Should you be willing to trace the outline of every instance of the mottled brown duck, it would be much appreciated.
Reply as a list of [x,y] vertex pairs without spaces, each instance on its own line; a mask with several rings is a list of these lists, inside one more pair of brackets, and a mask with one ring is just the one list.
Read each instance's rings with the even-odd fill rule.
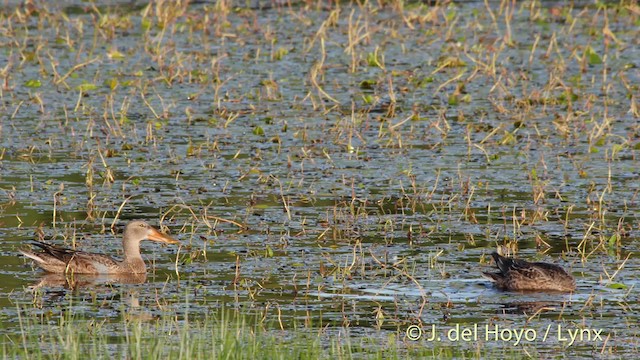
[[118,261],[107,255],[86,252],[59,247],[41,242],[33,243],[44,251],[38,252],[19,250],[23,255],[34,260],[38,266],[50,273],[102,274],[141,274],[146,273],[146,266],[140,254],[140,241],[149,240],[170,244],[180,243],[171,237],[160,232],[145,222],[137,220],[127,224],[124,231],[122,243],[124,251],[124,257],[122,261]]
[[575,279],[560,266],[548,263],[540,262],[529,262],[524,260],[507,258],[495,252],[491,254],[500,272],[495,273],[483,272],[483,276],[495,283],[497,287],[503,290],[518,291],[546,291],[571,292],[575,290],[576,286]]

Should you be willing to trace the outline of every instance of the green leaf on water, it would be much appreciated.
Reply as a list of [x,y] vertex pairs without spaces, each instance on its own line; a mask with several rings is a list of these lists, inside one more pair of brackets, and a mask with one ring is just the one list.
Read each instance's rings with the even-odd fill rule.
[[620,239],[620,238],[619,234],[616,233],[611,236],[608,241],[608,244],[610,248],[614,248]]
[[21,53],[22,56],[25,61],[31,62],[35,60],[36,60],[36,53],[32,51],[25,51]]
[[263,136],[265,135],[265,133],[262,127],[258,126],[257,126],[253,129],[253,133],[254,135]]
[[517,142],[516,138],[514,134],[510,132],[505,132],[503,137],[500,142],[501,145],[512,145],[516,143]]
[[456,9],[451,8],[445,15],[448,21],[451,21],[456,17],[457,13],[455,10]]
[[370,67],[377,67],[382,68],[382,66],[379,59],[378,58],[378,54],[376,53],[368,53],[367,56],[367,62]]
[[266,246],[265,257],[266,257],[270,258],[274,256],[274,253],[272,249],[269,245]]
[[110,88],[110,90],[115,90],[118,85],[118,80],[114,78],[109,78],[111,79],[105,80],[104,84]]
[[150,20],[146,18],[143,18],[141,22],[141,28],[146,31],[147,30],[149,30],[151,28],[152,24]]
[[588,61],[589,65],[598,65],[603,63],[602,58],[595,52],[593,48],[589,47],[586,50],[586,54],[588,57]]
[[579,96],[572,91],[568,90],[563,92],[558,96],[558,101],[563,104],[569,103],[567,102],[569,101],[575,101],[579,99]]
[[445,68],[466,67],[467,63],[463,60],[457,57],[456,57],[451,56],[440,59],[438,62],[438,67],[443,68]]
[[84,83],[77,86],[77,90],[79,90],[83,92],[88,92],[97,89],[97,87],[95,84],[91,83]]
[[625,149],[626,145],[620,144],[614,144],[612,147],[612,156],[614,156],[621,151]]
[[625,285],[621,283],[612,283],[607,286],[608,287],[612,289],[626,289],[629,288]]
[[374,80],[362,80],[359,85],[361,89],[373,89],[376,84],[376,81]]
[[274,60],[281,60],[289,53],[288,49],[281,47],[277,49],[274,54]]
[[362,95],[363,101],[367,104],[372,104],[374,101],[374,97],[370,94],[364,94]]
[[26,87],[33,88],[38,88],[42,86],[42,84],[40,80],[34,79],[29,79],[31,80],[27,80],[24,84]]
[[121,52],[116,49],[112,49],[107,52],[107,57],[113,60],[121,60],[125,59],[125,55]]

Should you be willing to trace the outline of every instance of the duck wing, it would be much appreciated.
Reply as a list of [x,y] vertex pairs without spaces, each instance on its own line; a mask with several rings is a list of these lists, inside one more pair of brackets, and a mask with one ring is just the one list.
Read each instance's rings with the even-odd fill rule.
[[21,250],[22,254],[36,261],[37,264],[46,271],[54,273],[65,273],[69,272],[81,274],[95,274],[110,273],[113,269],[118,267],[118,262],[109,256],[64,248],[38,241],[34,241],[32,244],[44,250],[41,252],[25,251]]

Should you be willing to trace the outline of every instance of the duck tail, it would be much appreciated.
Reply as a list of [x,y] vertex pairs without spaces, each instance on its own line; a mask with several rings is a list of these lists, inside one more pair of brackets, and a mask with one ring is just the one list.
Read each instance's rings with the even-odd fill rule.
[[493,282],[499,282],[502,278],[501,274],[497,273],[482,272],[482,276],[487,279]]
[[495,252],[491,254],[498,268],[502,273],[506,273],[513,265],[513,259],[508,258],[500,255],[496,252]]

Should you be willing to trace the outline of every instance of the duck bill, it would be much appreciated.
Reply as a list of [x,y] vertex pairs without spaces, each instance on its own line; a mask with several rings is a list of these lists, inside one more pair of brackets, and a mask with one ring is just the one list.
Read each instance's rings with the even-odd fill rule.
[[150,240],[170,244],[177,244],[180,242],[179,241],[165,234],[160,233],[160,232],[153,228],[149,229],[148,238]]

